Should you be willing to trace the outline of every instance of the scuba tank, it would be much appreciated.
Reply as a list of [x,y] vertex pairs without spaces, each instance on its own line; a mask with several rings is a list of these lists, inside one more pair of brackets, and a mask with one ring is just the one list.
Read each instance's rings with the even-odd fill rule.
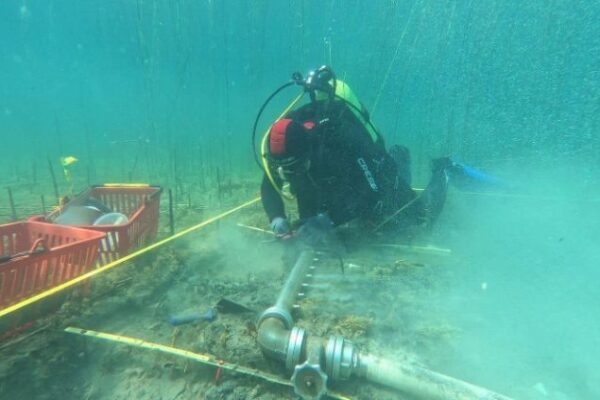
[[[335,75],[327,66],[323,66],[316,71],[310,73],[306,79],[312,102],[330,102],[336,100],[344,102],[358,120],[366,129],[374,143],[384,147],[383,138],[372,123],[368,112],[364,106],[347,83],[341,80],[336,79]],[[319,82],[314,85],[313,81]]]

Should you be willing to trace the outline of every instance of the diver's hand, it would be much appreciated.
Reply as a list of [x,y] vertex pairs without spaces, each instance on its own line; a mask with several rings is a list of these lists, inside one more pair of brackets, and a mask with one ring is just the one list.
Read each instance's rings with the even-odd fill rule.
[[298,230],[296,235],[299,240],[311,246],[316,246],[326,244],[326,242],[333,229],[333,222],[326,213],[320,213],[315,216],[308,218]]
[[287,219],[282,217],[275,217],[271,222],[271,228],[276,237],[280,239],[287,239],[292,236],[292,232],[291,227]]

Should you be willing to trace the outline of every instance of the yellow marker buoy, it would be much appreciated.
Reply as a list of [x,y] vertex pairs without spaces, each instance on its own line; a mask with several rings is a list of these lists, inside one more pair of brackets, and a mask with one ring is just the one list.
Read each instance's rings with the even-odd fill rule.
[[72,156],[67,156],[65,157],[61,157],[60,160],[63,170],[63,174],[65,179],[69,185],[69,194],[70,196],[73,192],[73,188],[72,175],[70,169],[71,166],[75,164],[78,160],[76,157]]
[[60,158],[61,164],[63,167],[64,168],[68,167],[78,162],[78,159],[76,157],[72,156],[65,156],[67,157],[62,157]]

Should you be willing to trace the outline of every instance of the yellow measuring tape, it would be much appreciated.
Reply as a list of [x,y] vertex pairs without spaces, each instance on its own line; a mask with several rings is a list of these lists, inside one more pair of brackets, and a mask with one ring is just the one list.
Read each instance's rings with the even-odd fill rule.
[[[65,332],[123,344],[135,347],[169,354],[193,360],[202,363],[238,373],[263,379],[269,382],[289,386],[293,386],[291,381],[270,373],[263,372],[259,370],[220,360],[216,356],[204,353],[197,353],[174,347],[146,341],[142,339],[95,331],[72,327],[66,327]],[[335,392],[328,392],[327,395],[332,398],[342,400],[350,400],[350,398]]]
[[94,276],[109,270],[132,259],[164,245],[181,237],[204,227],[214,222],[230,215],[242,209],[258,202],[261,198],[258,197],[220,214],[210,218],[196,225],[183,230],[175,234],[136,251],[94,270],[66,282],[53,288],[38,294],[4,309],[0,310],[0,318],[57,293],[74,286]]
[[150,185],[146,183],[106,183],[100,186],[102,187],[115,188],[137,188],[150,187]]

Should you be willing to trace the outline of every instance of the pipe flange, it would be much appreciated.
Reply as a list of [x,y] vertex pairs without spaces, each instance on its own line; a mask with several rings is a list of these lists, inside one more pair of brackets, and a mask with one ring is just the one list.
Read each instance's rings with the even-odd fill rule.
[[288,344],[286,352],[286,368],[291,371],[293,370],[296,365],[300,363],[300,359],[306,342],[306,338],[305,329],[297,327],[293,327],[289,335]]
[[260,327],[260,325],[265,319],[270,318],[274,318],[278,319],[283,322],[286,329],[291,329],[293,325],[293,319],[291,315],[287,310],[273,306],[267,309],[263,312],[259,318],[257,326]]
[[319,364],[312,364],[307,360],[301,365],[296,365],[291,380],[294,388],[294,392],[304,400],[317,400],[327,393],[327,375],[322,370]]
[[348,380],[355,370],[358,364],[358,352],[356,347],[351,341],[345,340],[344,343],[340,365],[339,374],[339,380]]
[[343,337],[333,335],[329,337],[325,350],[325,368],[327,375],[331,377],[334,381],[339,379],[339,367],[341,355],[341,346],[343,346]]
[[345,380],[350,377],[357,363],[357,352],[353,343],[340,336],[330,336],[325,349],[325,368],[327,375],[331,377],[334,380]]

